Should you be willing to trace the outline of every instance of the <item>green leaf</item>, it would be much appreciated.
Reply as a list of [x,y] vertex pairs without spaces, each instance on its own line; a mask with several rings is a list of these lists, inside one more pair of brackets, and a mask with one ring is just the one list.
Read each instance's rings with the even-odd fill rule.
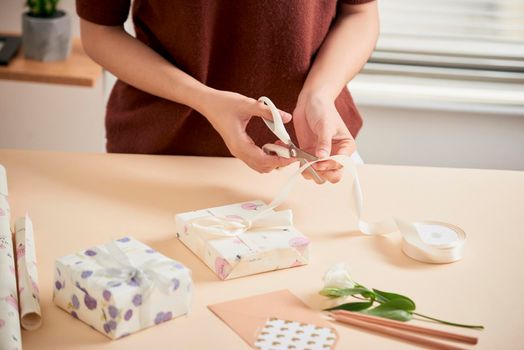
[[414,301],[408,297],[403,295],[389,292],[382,291],[375,289],[373,289],[373,291],[376,295],[377,297],[377,301],[384,303],[389,301],[398,300],[405,300],[409,302],[413,305],[413,310],[415,309],[416,305]]
[[383,303],[375,308],[361,311],[363,313],[370,315],[391,319],[401,321],[408,321],[412,319],[412,311],[415,310],[415,304],[408,298],[398,298]]
[[373,305],[374,301],[372,300],[368,302],[351,302],[339,305],[332,308],[325,309],[324,311],[342,310],[353,311],[361,311],[367,309]]
[[406,299],[400,298],[398,299],[394,299],[377,306],[377,308],[382,309],[397,309],[404,310],[410,312],[415,310],[415,305],[410,299]]
[[326,297],[335,298],[345,296],[361,295],[369,299],[374,293],[366,288],[359,287],[353,288],[345,288],[341,289],[341,288],[328,287],[323,289],[318,293]]
[[404,322],[408,321],[412,319],[412,314],[404,310],[394,309],[381,310],[377,310],[377,308],[372,309],[360,311],[363,313],[370,315]]

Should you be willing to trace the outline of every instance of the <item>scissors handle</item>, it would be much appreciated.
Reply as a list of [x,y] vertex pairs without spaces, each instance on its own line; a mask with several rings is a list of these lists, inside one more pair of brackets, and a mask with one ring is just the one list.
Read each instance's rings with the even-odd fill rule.
[[267,154],[272,155],[276,155],[280,157],[288,159],[294,157],[292,158],[296,157],[290,153],[292,153],[290,149],[290,148],[279,145],[269,143],[262,146],[262,150]]
[[280,113],[276,107],[270,99],[264,96],[263,96],[258,99],[258,101],[263,103],[268,106],[273,117],[273,121],[268,120],[262,117],[262,119],[266,125],[280,140],[286,144],[291,144],[291,139],[285,127]]

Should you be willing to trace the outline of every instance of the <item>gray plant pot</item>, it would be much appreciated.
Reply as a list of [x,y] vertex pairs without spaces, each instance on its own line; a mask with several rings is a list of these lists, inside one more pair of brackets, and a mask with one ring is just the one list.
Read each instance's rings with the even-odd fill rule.
[[22,18],[23,33],[22,36],[22,42],[24,54],[26,58],[42,61],[56,61],[65,60],[68,56],[71,50],[71,21],[69,15],[63,11],[58,10],[54,17],[48,18],[42,18],[30,16],[29,13],[23,13]]

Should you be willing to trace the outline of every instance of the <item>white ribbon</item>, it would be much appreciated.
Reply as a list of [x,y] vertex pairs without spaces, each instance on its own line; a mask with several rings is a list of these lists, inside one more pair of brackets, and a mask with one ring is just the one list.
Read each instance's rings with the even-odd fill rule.
[[[419,261],[429,263],[449,263],[461,259],[466,236],[460,228],[445,223],[435,222],[419,222],[411,223],[395,218],[372,223],[362,220],[363,198],[361,186],[355,164],[351,157],[344,155],[335,155],[329,157],[310,162],[305,162],[287,182],[266,209],[262,211],[250,220],[245,219],[241,220],[225,217],[208,216],[195,219],[188,224],[188,229],[205,241],[222,238],[235,236],[253,251],[258,252],[257,246],[250,241],[247,233],[260,229],[269,230],[288,227],[292,225],[291,210],[276,212],[272,210],[279,206],[288,196],[301,173],[317,162],[328,160],[333,160],[341,164],[345,170],[351,174],[353,179],[352,199],[355,207],[359,230],[366,235],[383,235],[399,231],[402,236],[402,250],[408,256]],[[265,123],[280,140],[291,140],[283,125],[280,114],[272,102],[266,97],[262,97],[258,100],[265,102],[270,108],[273,118],[273,122],[264,119]]]
[[[466,236],[460,228],[445,223],[435,222],[421,222],[411,223],[395,218],[378,222],[371,223],[361,220],[363,204],[363,198],[361,186],[355,164],[350,157],[343,155],[336,155],[326,158],[304,163],[288,181],[269,205],[266,211],[278,207],[288,196],[294,184],[302,172],[317,162],[328,160],[333,160],[344,166],[345,171],[350,173],[353,178],[352,198],[356,212],[359,230],[366,235],[383,235],[399,231],[402,236],[402,249],[405,254],[418,261],[429,263],[449,263],[461,259]],[[274,123],[269,123],[264,120],[270,129],[280,138],[288,134],[275,128],[274,125],[282,125],[280,113],[275,108],[271,108]],[[259,100],[269,101],[268,105],[273,105],[267,97],[263,97]],[[258,215],[264,215],[263,211]]]
[[194,219],[189,222],[187,226],[189,232],[196,234],[204,241],[232,237],[236,237],[248,247],[254,254],[260,251],[259,247],[249,238],[249,233],[264,230],[268,231],[288,228],[293,226],[291,210],[273,211],[269,207],[256,215],[251,219],[246,219],[212,216],[207,216]]
[[[168,295],[172,281],[158,273],[156,269],[172,265],[169,260],[150,259],[138,265],[134,263],[124,251],[113,241],[104,245],[107,252],[97,247],[92,248],[97,254],[91,256],[103,269],[95,271],[93,277],[103,277],[112,279],[121,283],[134,283],[139,289],[142,296],[142,302],[138,308],[141,327],[145,327],[151,324],[152,320],[152,316],[150,313],[149,297],[155,288]],[[93,279],[89,285],[89,289],[95,289],[102,293],[104,289]],[[74,280],[83,280],[80,278],[81,270]]]

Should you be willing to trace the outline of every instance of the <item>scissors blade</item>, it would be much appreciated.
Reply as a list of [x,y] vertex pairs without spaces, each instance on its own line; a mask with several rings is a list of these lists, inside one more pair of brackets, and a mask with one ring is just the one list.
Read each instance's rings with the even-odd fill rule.
[[308,161],[315,161],[319,159],[319,158],[307,152],[302,150],[299,148],[295,146],[291,146],[290,151],[291,149],[291,154],[293,157],[300,158],[304,159]]
[[[319,159],[319,158],[307,152],[302,150],[292,143],[289,144],[290,152],[291,156],[299,159],[300,161],[300,165],[302,166],[304,165],[306,161],[314,161]],[[325,180],[311,167],[310,167],[306,169],[313,177],[315,181],[319,184],[321,184],[325,182]]]

